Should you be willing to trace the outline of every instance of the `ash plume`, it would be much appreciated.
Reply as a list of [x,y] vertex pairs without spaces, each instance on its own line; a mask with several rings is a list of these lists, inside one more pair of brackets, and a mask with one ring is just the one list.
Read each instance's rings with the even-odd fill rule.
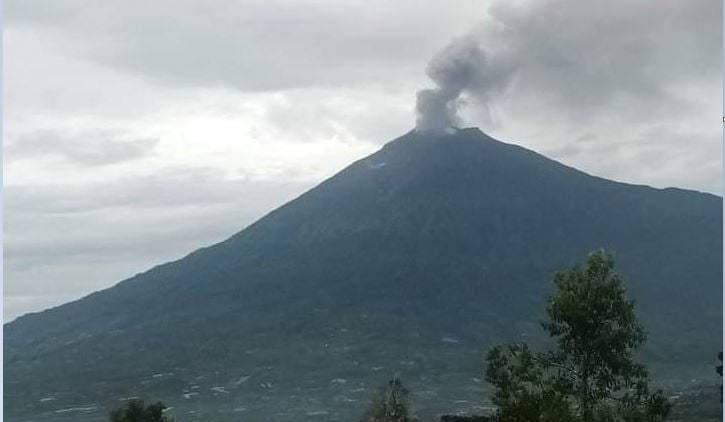
[[443,133],[460,124],[458,110],[462,102],[462,94],[467,93],[482,105],[484,110],[488,109],[487,103],[490,93],[504,87],[509,78],[501,65],[492,61],[487,53],[471,35],[455,39],[433,57],[426,68],[426,73],[435,84],[434,88],[419,90],[416,96],[416,130],[420,132],[434,132]]

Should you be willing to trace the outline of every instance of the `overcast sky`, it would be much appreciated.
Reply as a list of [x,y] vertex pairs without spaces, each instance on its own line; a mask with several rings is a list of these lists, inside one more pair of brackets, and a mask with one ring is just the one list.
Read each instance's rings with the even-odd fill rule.
[[435,86],[426,75],[427,63],[454,39],[473,39],[491,60],[482,85],[463,93],[462,124],[478,127],[500,140],[516,143],[593,174],[627,182],[721,193],[721,2],[717,0],[625,0],[586,2],[576,0],[496,1],[449,0],[245,1],[161,0],[86,1],[80,0],[5,0],[4,67],[5,320],[72,300],[159,264],[221,240],[414,126],[416,91]]

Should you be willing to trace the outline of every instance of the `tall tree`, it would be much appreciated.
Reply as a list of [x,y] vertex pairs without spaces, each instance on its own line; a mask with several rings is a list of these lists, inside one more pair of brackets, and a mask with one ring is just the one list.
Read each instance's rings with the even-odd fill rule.
[[379,390],[378,394],[374,397],[369,407],[363,416],[360,422],[409,422],[413,420],[408,415],[408,390],[404,388],[400,380],[396,377],[388,382],[387,386]]
[[647,371],[644,366],[634,361],[633,354],[646,338],[644,330],[637,320],[634,310],[634,302],[626,297],[622,280],[614,271],[614,261],[611,255],[601,250],[590,254],[584,268],[578,267],[554,276],[555,293],[547,299],[546,310],[548,320],[541,324],[554,340],[555,350],[543,353],[534,353],[525,345],[497,346],[488,355],[487,379],[494,385],[494,401],[499,409],[499,416],[502,421],[662,421],[671,407],[661,392],[649,392]]
[[173,419],[165,415],[166,406],[161,402],[154,403],[146,405],[143,400],[130,400],[122,407],[111,412],[110,417],[110,422],[173,422]]

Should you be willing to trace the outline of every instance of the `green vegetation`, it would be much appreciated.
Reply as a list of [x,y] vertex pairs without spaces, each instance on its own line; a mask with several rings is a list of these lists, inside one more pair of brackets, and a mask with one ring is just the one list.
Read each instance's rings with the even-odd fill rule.
[[130,400],[122,407],[111,412],[110,417],[110,422],[173,422],[173,420],[164,414],[167,407],[161,402],[154,403],[146,405],[143,400]]
[[487,378],[494,388],[493,402],[498,406],[498,416],[501,422],[546,421],[556,422],[573,421],[663,421],[671,407],[660,391],[650,393],[646,368],[633,360],[633,353],[645,341],[645,333],[634,314],[634,302],[627,299],[620,277],[614,273],[613,257],[602,250],[589,255],[585,268],[575,268],[568,272],[557,274],[553,280],[557,290],[548,300],[546,310],[549,319],[541,325],[555,341],[555,350],[536,354],[525,344],[493,347],[488,356]]
[[410,422],[413,420],[408,415],[408,390],[403,387],[401,382],[397,377],[388,382],[387,386],[380,389],[378,393],[373,399],[369,407],[359,422]]

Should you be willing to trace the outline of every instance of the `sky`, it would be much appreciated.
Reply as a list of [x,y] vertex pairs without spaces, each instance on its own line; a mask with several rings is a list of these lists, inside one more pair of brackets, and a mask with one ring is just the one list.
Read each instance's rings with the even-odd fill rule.
[[434,92],[452,81],[441,75],[465,53],[464,62],[476,64],[451,106],[456,125],[477,126],[494,138],[529,148],[589,173],[619,181],[662,187],[672,186],[721,194],[722,5],[719,0],[611,0],[603,3],[568,0],[426,0],[281,1],[277,0],[157,0],[153,1],[5,0],[4,45],[4,321],[73,300],[155,266],[227,238],[260,217],[415,126],[418,91]]

